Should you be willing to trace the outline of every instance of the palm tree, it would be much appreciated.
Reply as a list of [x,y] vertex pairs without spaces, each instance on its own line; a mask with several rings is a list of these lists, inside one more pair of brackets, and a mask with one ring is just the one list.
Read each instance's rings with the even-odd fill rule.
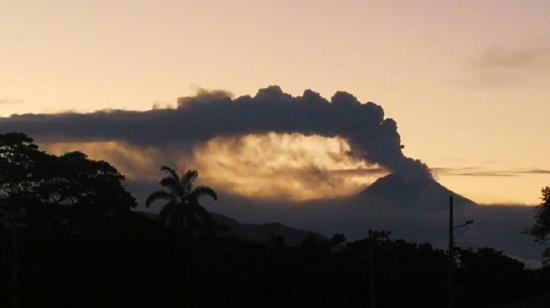
[[166,202],[160,212],[159,219],[162,223],[180,232],[188,231],[191,236],[195,235],[202,232],[207,232],[211,231],[212,223],[209,213],[199,204],[199,199],[204,196],[208,196],[217,201],[217,194],[212,188],[205,186],[199,186],[193,187],[194,182],[198,176],[197,170],[188,170],[181,178],[174,169],[163,165],[160,170],[169,174],[160,181],[160,185],[166,189],[155,191],[149,195],[145,202],[148,208],[155,200],[165,200]]

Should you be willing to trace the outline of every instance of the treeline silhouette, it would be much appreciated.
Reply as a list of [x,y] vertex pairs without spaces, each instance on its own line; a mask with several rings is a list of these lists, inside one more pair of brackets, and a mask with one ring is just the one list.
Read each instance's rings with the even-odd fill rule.
[[[269,242],[246,241],[232,236],[231,231],[214,223],[198,201],[203,196],[218,197],[212,188],[192,185],[199,173],[191,170],[180,176],[170,167],[162,167],[168,174],[160,183],[164,189],[152,193],[146,204],[162,198],[165,202],[158,218],[133,210],[137,201],[122,187],[124,177],[107,162],[91,160],[78,151],[57,156],[41,152],[31,138],[19,133],[0,134],[0,307],[331,307],[371,307],[369,291],[374,281],[377,307],[441,307],[445,305],[447,293],[447,252],[425,244],[417,244],[391,238],[388,231],[374,231],[369,238],[347,242],[344,236],[337,234],[329,239],[313,235],[296,246],[285,245],[285,239],[275,233]],[[484,307],[541,294],[550,289],[550,272],[546,270],[529,270],[520,262],[490,248],[474,250],[457,249],[456,294],[458,307]]]

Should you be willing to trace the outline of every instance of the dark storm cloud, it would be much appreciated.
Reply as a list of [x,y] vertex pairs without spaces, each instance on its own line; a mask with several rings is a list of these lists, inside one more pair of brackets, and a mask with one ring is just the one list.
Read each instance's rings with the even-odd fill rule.
[[311,90],[306,90],[302,96],[294,97],[285,93],[276,85],[259,90],[255,97],[245,96],[232,99],[226,91],[201,91],[195,96],[178,99],[178,106],[174,109],[159,109],[141,112],[116,110],[112,111],[100,111],[86,114],[64,113],[50,115],[42,114],[29,114],[0,119],[0,132],[20,131],[36,138],[39,142],[98,141],[114,140],[141,146],[155,146],[159,147],[176,144],[182,144],[189,147],[205,142],[215,137],[229,137],[249,134],[278,133],[300,133],[306,135],[321,135],[327,137],[342,137],[348,141],[353,155],[382,166],[392,172],[408,176],[431,179],[428,169],[420,161],[405,157],[402,152],[401,140],[394,120],[385,117],[382,107],[370,102],[362,104],[351,94],[343,92],[336,92],[329,102]]

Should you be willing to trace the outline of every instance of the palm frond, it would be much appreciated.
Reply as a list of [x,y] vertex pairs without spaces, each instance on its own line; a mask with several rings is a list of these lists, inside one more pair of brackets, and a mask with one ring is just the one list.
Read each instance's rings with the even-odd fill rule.
[[191,191],[193,183],[198,176],[198,172],[195,170],[188,170],[181,178],[180,184],[184,187],[185,191],[185,193],[189,193]]
[[160,185],[167,188],[168,189],[172,192],[178,194],[184,194],[183,189],[178,181],[178,180],[175,179],[171,177],[165,177],[160,181]]
[[164,171],[169,173],[175,180],[179,182],[179,176],[175,170],[174,169],[169,167],[165,165],[161,166],[161,171]]
[[217,200],[218,197],[216,192],[211,188],[207,186],[197,186],[190,194],[190,198],[193,199],[197,200],[201,197],[206,196],[208,196],[215,200]]
[[170,200],[174,198],[174,196],[168,192],[162,191],[158,190],[160,191],[155,191],[148,196],[146,200],[146,207],[149,207],[154,201],[159,200]]

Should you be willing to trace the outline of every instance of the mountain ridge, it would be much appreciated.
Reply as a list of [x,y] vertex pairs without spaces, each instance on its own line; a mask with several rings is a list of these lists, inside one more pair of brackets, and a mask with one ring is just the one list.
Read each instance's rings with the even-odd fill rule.
[[[275,236],[283,237],[285,245],[290,246],[296,246],[309,237],[313,237],[321,239],[326,239],[323,235],[315,232],[289,226],[278,222],[274,222],[258,224],[252,224],[242,223],[231,217],[217,213],[209,212],[210,215],[213,221],[218,224],[227,228],[229,232],[223,233],[224,236],[235,237],[239,239],[260,242],[268,242]],[[150,212],[141,212],[146,216],[152,219],[158,219],[158,215]]]

